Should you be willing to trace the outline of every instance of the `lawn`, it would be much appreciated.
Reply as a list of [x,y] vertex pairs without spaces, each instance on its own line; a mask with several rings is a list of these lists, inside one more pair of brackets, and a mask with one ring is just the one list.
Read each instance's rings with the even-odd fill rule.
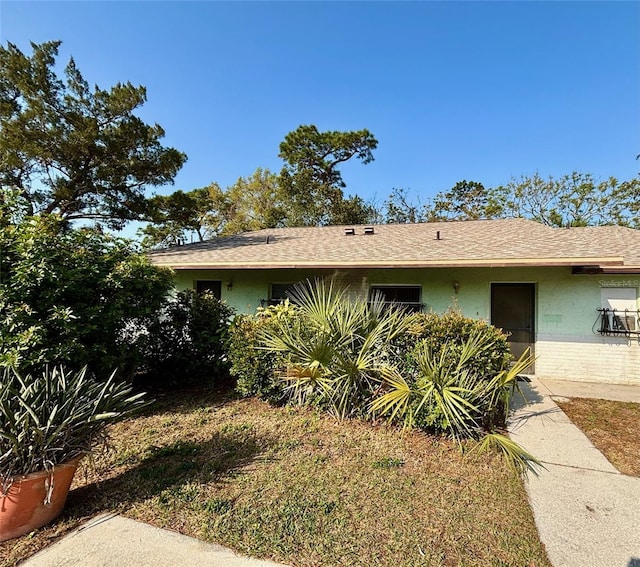
[[573,398],[566,402],[556,402],[567,415],[587,436],[593,443],[621,473],[632,476],[640,477],[640,462],[637,457],[640,453],[640,404],[636,403],[593,399]]
[[401,432],[387,426],[351,421],[341,423],[307,409],[273,408],[255,399],[241,400],[200,392],[158,401],[146,414],[112,427],[113,450],[79,472],[63,516],[51,526],[0,545],[1,566],[13,565],[98,513],[114,511],[139,520],[232,547],[242,553],[301,566],[423,566],[427,565],[504,566],[550,566],[538,537],[521,479],[497,457],[461,455],[456,443],[418,433]]

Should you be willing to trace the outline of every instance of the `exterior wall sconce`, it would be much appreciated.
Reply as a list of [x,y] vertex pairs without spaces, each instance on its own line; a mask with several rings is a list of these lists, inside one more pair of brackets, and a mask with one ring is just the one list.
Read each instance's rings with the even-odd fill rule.
[[227,283],[226,281],[226,289],[229,291],[231,291],[233,287],[233,283],[232,281],[228,281]]
[[457,295],[459,291],[460,285],[459,281],[455,280],[452,285],[453,285],[454,293]]

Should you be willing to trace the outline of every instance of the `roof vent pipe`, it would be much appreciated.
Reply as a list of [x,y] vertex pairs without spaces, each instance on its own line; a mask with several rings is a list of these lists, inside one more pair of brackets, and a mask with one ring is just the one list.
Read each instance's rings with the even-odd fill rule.
[[440,231],[436,231],[436,240],[441,240],[440,233]]
[[345,228],[344,230],[344,234],[347,235],[355,235],[355,229],[353,228]]

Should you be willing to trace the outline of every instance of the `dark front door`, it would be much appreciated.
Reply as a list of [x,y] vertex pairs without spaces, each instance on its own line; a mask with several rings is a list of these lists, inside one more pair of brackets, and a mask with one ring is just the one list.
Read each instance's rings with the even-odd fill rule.
[[[535,288],[534,284],[522,283],[493,283],[491,289],[491,323],[509,335],[508,339],[514,359],[519,358],[528,347],[532,356],[534,355],[535,332],[534,325],[534,309]],[[534,372],[533,363],[526,371],[530,373]]]

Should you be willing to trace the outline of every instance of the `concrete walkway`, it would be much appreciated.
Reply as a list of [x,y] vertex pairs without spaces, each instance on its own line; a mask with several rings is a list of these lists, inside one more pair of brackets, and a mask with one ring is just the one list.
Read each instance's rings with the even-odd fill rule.
[[540,380],[532,378],[530,383],[522,385],[529,404],[516,410],[509,424],[510,436],[541,461],[546,468],[538,476],[528,475],[526,486],[539,534],[554,567],[640,567],[640,479],[620,474],[558,407],[553,400],[554,395],[565,397],[595,397],[640,402],[640,388]]
[[276,567],[281,564],[239,556],[232,551],[219,545],[207,543],[172,531],[161,529],[117,515],[103,515],[95,518],[75,531],[20,564],[21,567],[181,567]]
[[542,394],[554,397],[579,398],[593,398],[611,400],[616,401],[640,403],[640,386],[628,385],[615,385],[598,383],[543,379],[538,379],[538,383],[542,386]]

